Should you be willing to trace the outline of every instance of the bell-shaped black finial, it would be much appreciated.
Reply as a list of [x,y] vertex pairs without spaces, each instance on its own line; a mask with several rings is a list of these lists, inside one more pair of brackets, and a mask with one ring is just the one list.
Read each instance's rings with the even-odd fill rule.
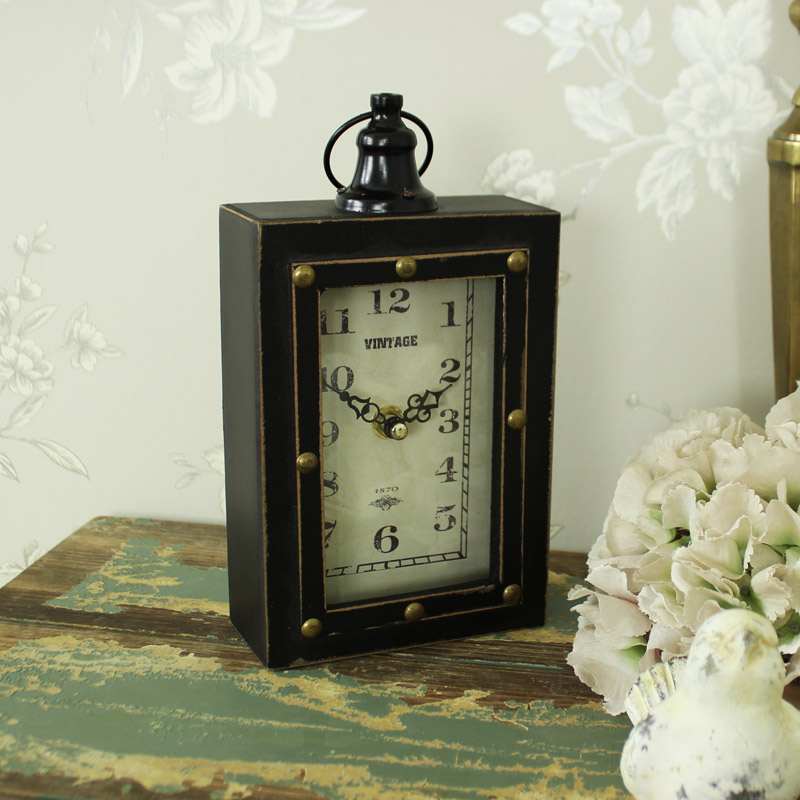
[[[420,179],[432,156],[433,143],[429,130],[418,118],[402,110],[403,96],[398,94],[382,93],[371,95],[371,113],[358,116],[341,126],[331,138],[326,148],[324,161],[327,175],[339,190],[335,202],[337,208],[351,212],[385,214],[420,213],[437,209],[436,196],[423,186]],[[331,173],[329,161],[333,145],[341,133],[355,123],[369,118],[368,126],[359,132],[357,142],[359,154],[354,176],[349,187],[343,187]],[[426,136],[428,151],[422,170],[417,169],[414,152],[417,144],[416,134],[402,122],[403,116],[418,124]]]

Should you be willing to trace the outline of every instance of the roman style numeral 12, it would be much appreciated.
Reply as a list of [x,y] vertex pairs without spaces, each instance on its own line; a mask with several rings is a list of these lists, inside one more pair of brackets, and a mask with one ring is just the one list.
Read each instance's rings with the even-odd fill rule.
[[374,298],[373,305],[374,310],[370,314],[379,314],[396,312],[397,313],[404,313],[408,311],[410,307],[410,302],[403,306],[402,304],[409,300],[410,292],[406,289],[401,287],[393,289],[390,293],[390,298],[395,300],[385,312],[382,307],[382,289],[370,290]]

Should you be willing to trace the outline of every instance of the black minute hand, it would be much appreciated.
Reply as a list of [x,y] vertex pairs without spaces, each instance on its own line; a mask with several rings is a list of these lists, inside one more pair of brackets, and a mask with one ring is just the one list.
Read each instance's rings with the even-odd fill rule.
[[368,423],[374,423],[381,415],[379,406],[371,400],[371,397],[363,398],[352,394],[345,390],[339,390],[334,387],[329,385],[329,387],[332,391],[336,392],[340,400],[346,404],[354,412],[357,419],[361,419]]

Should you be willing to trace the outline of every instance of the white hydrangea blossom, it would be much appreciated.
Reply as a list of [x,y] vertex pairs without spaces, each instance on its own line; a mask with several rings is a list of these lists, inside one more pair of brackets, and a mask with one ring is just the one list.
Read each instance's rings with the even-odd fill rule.
[[772,407],[763,430],[736,408],[691,413],[651,439],[621,474],[602,533],[589,553],[587,584],[574,589],[570,598],[578,600],[579,628],[569,660],[579,678],[604,697],[608,712],[622,713],[624,698],[641,670],[660,660],[686,654],[695,632],[706,619],[723,609],[746,608],[765,616],[777,630],[780,652],[787,657],[787,678],[800,673],[800,447],[797,435],[800,428],[800,389]]

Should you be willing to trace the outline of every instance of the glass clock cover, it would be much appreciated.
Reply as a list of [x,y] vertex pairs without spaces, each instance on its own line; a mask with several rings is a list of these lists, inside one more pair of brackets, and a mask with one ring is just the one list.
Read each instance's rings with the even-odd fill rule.
[[329,606],[447,587],[487,579],[490,573],[493,424],[495,388],[495,339],[498,278],[468,278],[392,284],[363,285],[324,289],[320,295],[320,370],[325,584],[326,602]]

